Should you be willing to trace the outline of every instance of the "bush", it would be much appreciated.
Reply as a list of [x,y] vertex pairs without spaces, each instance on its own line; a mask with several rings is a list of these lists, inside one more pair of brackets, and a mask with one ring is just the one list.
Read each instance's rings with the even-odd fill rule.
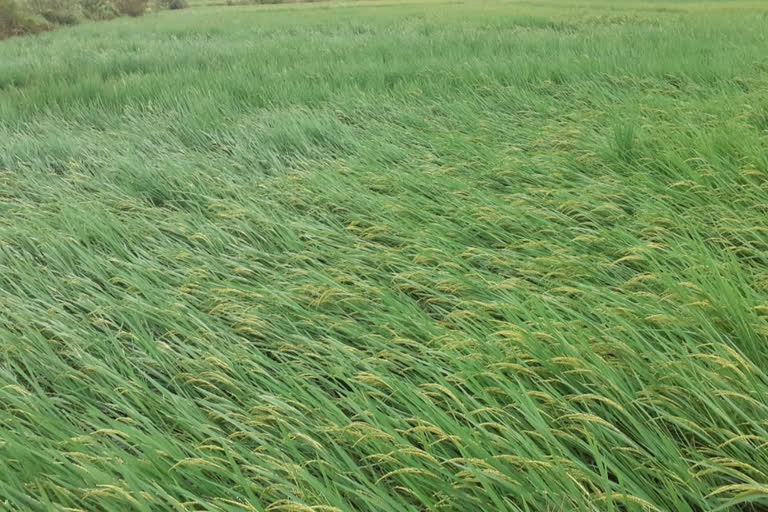
[[119,16],[119,13],[114,4],[108,0],[81,0],[81,5],[84,17],[93,20],[107,20]]
[[19,13],[18,8],[14,0],[0,0],[0,38],[6,38],[14,35],[19,23]]
[[188,7],[187,0],[157,0],[157,5],[158,9],[167,9],[171,10],[182,9]]
[[80,3],[76,0],[26,0],[23,7],[31,14],[39,15],[52,24],[63,25],[77,24],[82,14]]
[[147,9],[148,0],[114,0],[114,4],[119,14],[135,17],[143,15]]
[[[0,0],[0,40],[13,36],[40,32],[52,29],[59,25],[70,25],[78,23],[83,17],[93,20],[107,20],[121,15],[138,16],[144,14],[149,0]],[[155,0],[160,4],[169,9],[179,9],[187,6],[186,0]]]
[[31,33],[36,33],[51,29],[51,24],[41,17],[26,12],[19,8],[15,0],[0,0],[0,39],[4,39],[9,37]]

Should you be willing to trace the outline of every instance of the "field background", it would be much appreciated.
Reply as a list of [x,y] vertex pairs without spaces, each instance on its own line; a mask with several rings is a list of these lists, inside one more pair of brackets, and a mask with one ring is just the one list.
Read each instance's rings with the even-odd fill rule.
[[0,42],[0,510],[338,511],[760,511],[768,503],[768,2],[435,1],[201,7],[91,24]]

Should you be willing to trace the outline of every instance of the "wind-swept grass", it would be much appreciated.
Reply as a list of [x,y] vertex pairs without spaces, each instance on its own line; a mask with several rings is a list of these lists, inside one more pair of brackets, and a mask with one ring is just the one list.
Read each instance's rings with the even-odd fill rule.
[[760,511],[768,507],[768,38],[768,11],[764,2],[488,2],[331,3],[265,7],[200,8],[81,26],[0,44],[0,504],[10,510],[411,511]]

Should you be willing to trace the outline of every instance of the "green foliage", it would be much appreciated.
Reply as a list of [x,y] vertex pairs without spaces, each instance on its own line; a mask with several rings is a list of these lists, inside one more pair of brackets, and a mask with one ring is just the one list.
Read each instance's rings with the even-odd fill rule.
[[20,21],[18,7],[15,0],[0,0],[0,38],[4,38],[15,34]]
[[280,4],[285,3],[285,0],[226,0],[226,5],[233,6],[239,5],[262,4],[266,5],[275,4]]
[[82,15],[81,6],[79,0],[23,0],[23,6],[27,11],[41,16],[49,22],[56,25],[69,25],[76,24]]
[[170,10],[183,9],[189,6],[187,0],[156,0],[156,4],[159,9],[166,9]]
[[44,19],[19,8],[18,3],[14,0],[0,0],[0,39],[23,34],[36,33],[50,29],[50,24]]
[[[107,20],[121,15],[140,16],[146,11],[148,0],[20,0],[0,0],[0,38],[49,30],[61,25],[73,25],[79,23],[82,19],[97,20]],[[186,0],[161,0],[170,8],[178,8]]]
[[125,15],[135,17],[143,15],[146,11],[148,3],[148,0],[112,0],[116,9],[121,15]]
[[617,157],[625,162],[629,162],[635,152],[635,147],[637,143],[637,138],[635,126],[631,124],[625,124],[614,128],[612,147]]
[[510,511],[643,512],[763,511],[768,509],[768,172],[766,2],[671,0],[510,1],[391,0],[271,7],[201,7],[111,23],[90,23],[39,38],[16,38],[0,43],[0,505],[2,510],[360,512]]
[[114,18],[120,15],[120,14],[114,4],[111,0],[81,0],[82,11],[84,16],[85,17],[92,20],[106,20]]

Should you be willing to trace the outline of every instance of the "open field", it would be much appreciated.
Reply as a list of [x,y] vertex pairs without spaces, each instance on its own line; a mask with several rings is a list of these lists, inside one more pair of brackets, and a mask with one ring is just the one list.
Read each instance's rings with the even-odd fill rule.
[[378,1],[201,8],[82,25],[0,43],[0,510],[376,512],[459,511],[754,512],[768,510],[768,1]]

